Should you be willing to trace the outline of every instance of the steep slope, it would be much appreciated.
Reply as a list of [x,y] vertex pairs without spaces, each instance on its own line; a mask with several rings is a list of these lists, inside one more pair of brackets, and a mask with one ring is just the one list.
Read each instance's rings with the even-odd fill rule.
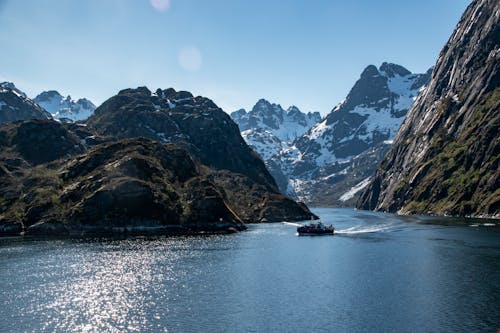
[[[263,162],[255,152],[247,146],[240,134],[238,127],[229,116],[210,100],[203,97],[193,97],[191,93],[172,89],[159,90],[153,93],[144,87],[134,89],[127,89],[103,103],[87,121],[88,127],[101,135],[117,139],[139,137],[144,137],[164,142],[172,142],[188,150],[193,158],[218,174],[213,178],[217,185],[224,189],[228,196],[234,196],[237,191],[243,195],[237,200],[229,201],[228,205],[237,212],[244,222],[270,221],[310,219],[312,215],[307,208],[281,195],[272,176],[268,172]],[[227,182],[221,175],[233,179]],[[258,214],[253,210],[257,208]]]
[[63,97],[59,92],[52,90],[48,91],[45,91],[41,93],[34,98],[34,102],[39,105],[47,111],[52,114],[53,117],[62,121],[78,121],[87,119],[94,111],[96,107],[92,102],[84,98],[74,101],[71,96]]
[[296,140],[292,151],[295,156],[292,162],[292,175],[299,175],[337,161],[346,161],[368,149],[394,137],[414,99],[418,94],[421,87],[426,82],[425,78],[428,74],[413,74],[403,67],[395,64],[383,63],[378,69],[372,65],[367,67],[353,87],[344,101],[339,104],[319,123],[313,127],[304,135]]
[[52,119],[51,115],[27,97],[23,92],[16,88],[14,84],[10,82],[4,82],[0,84],[0,123],[6,123],[20,120],[37,119]]
[[[424,74],[413,74],[402,66],[384,62],[379,68],[371,65],[364,70],[344,101],[337,105],[325,118],[320,120],[316,116],[317,123],[308,129],[300,127],[305,131],[292,142],[285,142],[278,137],[283,133],[299,133],[295,130],[287,132],[285,122],[280,122],[281,107],[261,100],[249,114],[240,110],[231,115],[238,121],[244,138],[262,157],[282,192],[313,205],[330,206],[354,205],[358,193],[367,183],[367,179],[376,169],[379,162],[388,149],[393,138],[415,98],[429,79],[431,70]],[[281,124],[284,128],[279,127],[274,124]]]
[[395,139],[393,147],[384,159],[373,180],[359,200],[358,207],[398,213],[500,216],[500,197],[499,170],[500,142],[499,130],[500,118],[499,62],[500,58],[500,2],[491,0],[474,0],[467,9],[448,42],[440,53],[429,86],[417,99]]

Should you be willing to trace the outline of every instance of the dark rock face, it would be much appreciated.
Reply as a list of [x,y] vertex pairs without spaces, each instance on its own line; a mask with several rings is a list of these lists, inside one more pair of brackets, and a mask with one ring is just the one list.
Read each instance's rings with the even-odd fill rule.
[[229,206],[240,216],[245,223],[263,222],[294,221],[309,220],[312,218],[318,218],[302,203],[297,203],[291,199],[277,192],[270,191],[264,186],[256,183],[244,175],[231,173],[225,170],[221,170],[209,173],[209,179],[215,183],[224,193]]
[[441,52],[433,72],[430,84],[413,105],[395,139],[394,145],[383,161],[373,180],[358,202],[358,207],[400,213],[493,216],[500,216],[499,168],[500,144],[499,130],[500,120],[500,91],[499,87],[500,33],[499,17],[500,5],[498,1],[475,0],[467,9],[450,39]]
[[[147,88],[126,89],[105,103],[87,125],[79,123],[63,124],[53,121],[32,120],[0,126],[0,235],[25,234],[73,235],[130,233],[139,234],[184,234],[206,232],[232,232],[245,229],[243,222],[254,222],[310,219],[313,215],[305,206],[279,194],[275,183],[256,154],[243,142],[235,123],[209,100],[201,97],[193,98],[189,92],[161,91],[152,95]],[[164,98],[167,94],[174,99]]]
[[27,194],[5,209],[3,225],[13,225],[20,208],[25,211],[17,220],[27,234],[59,234],[82,235],[94,233],[138,233],[159,232],[168,233],[175,232],[184,233],[206,231],[222,231],[241,230],[245,228],[238,217],[227,207],[217,187],[203,176],[187,151],[176,146],[138,138],[100,145],[86,153],[67,160],[60,160],[49,167],[40,167],[31,171],[23,178],[22,189]]
[[0,123],[7,123],[21,120],[38,119],[52,119],[51,115],[38,105],[28,98],[11,83],[2,83],[0,86]]
[[74,135],[66,130],[61,124],[51,120],[29,120],[26,121],[0,126],[0,147],[4,153],[9,152],[17,154],[26,161],[33,165],[43,164],[63,157],[66,157],[84,152],[84,147],[80,144],[80,140]]
[[214,169],[225,169],[248,176],[259,184],[263,184],[271,190],[276,190],[276,185],[261,159],[246,145],[240,134],[237,126],[226,113],[219,108],[209,99],[202,97],[194,97],[188,92],[176,92],[172,89],[164,90],[159,94],[153,94],[145,87],[134,89],[127,89],[103,103],[88,120],[87,124],[99,134],[116,138],[144,137],[165,142],[173,142],[185,148],[197,159],[202,163]]

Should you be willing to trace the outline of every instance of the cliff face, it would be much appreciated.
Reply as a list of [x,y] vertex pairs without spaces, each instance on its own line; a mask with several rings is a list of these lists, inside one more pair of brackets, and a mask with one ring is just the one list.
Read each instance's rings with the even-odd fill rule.
[[500,56],[500,2],[492,0],[475,0],[467,9],[448,42],[442,50],[436,64],[429,84],[425,91],[417,98],[395,138],[393,146],[382,162],[371,183],[358,201],[358,208],[413,214],[500,216],[499,160],[500,152],[500,138],[499,134],[500,114],[499,64]]

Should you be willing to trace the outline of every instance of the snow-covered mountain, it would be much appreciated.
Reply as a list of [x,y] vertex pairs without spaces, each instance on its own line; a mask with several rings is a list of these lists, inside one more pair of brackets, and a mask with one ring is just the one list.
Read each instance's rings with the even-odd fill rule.
[[255,105],[249,113],[243,109],[231,113],[231,117],[239,126],[242,136],[245,140],[262,158],[265,162],[268,169],[282,190],[288,186],[288,178],[282,174],[281,168],[272,161],[274,156],[278,156],[281,152],[290,148],[294,140],[304,134],[315,124],[321,120],[320,112],[313,112],[305,113],[299,110],[296,106],[292,106],[285,110],[278,104],[271,103],[264,99],[260,99]]
[[321,121],[302,136],[296,139],[291,147],[273,158],[287,176],[289,180],[288,190],[292,189],[298,197],[308,202],[320,205],[342,205],[348,202],[353,204],[359,191],[368,183],[366,179],[371,175],[384,155],[403,121],[408,110],[419,93],[428,82],[431,74],[431,69],[424,74],[414,74],[400,65],[384,63],[378,68],[372,65],[366,68],[345,99],[340,103]]
[[278,104],[271,103],[264,99],[260,99],[254,106],[251,111],[247,112],[243,109],[231,113],[231,117],[238,125],[242,132],[249,130],[263,130],[268,132],[283,142],[291,142],[296,138],[304,134],[307,130],[321,119],[319,112],[302,113],[296,106],[292,106],[285,110]]
[[89,99],[82,98],[75,101],[70,96],[64,97],[58,92],[54,90],[49,91],[44,91],[34,98],[34,101],[50,113],[51,113],[54,118],[65,121],[77,121],[86,119],[91,115],[92,115],[96,107]]
[[[400,65],[384,63],[378,68],[371,65],[364,70],[344,101],[340,103],[324,118],[320,120],[292,142],[280,147],[275,144],[276,140],[268,134],[255,136],[254,132],[262,131],[262,123],[270,127],[274,123],[263,117],[250,117],[241,126],[243,137],[260,153],[283,192],[315,205],[341,205],[347,202],[353,202],[356,198],[356,193],[368,183],[366,179],[374,172],[378,163],[388,149],[409,108],[418,94],[430,78],[431,70],[424,74],[414,74]],[[285,124],[279,133],[288,131]],[[262,138],[257,145],[256,137]],[[266,141],[274,144],[265,145]],[[234,113],[247,114],[240,111]],[[272,134],[271,129],[265,128]]]

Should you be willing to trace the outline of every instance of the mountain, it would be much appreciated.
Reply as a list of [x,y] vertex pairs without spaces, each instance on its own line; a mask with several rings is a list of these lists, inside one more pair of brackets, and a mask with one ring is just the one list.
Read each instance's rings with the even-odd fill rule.
[[71,96],[63,97],[59,92],[52,90],[48,91],[45,91],[41,93],[34,98],[34,102],[39,105],[51,114],[56,119],[67,121],[78,121],[87,119],[94,111],[96,107],[92,102],[84,98],[74,101]]
[[260,99],[254,106],[251,111],[247,112],[243,109],[231,113],[231,117],[238,125],[242,132],[253,130],[267,131],[283,142],[291,142],[298,137],[305,133],[307,130],[321,119],[320,113],[316,112],[302,113],[296,106],[292,106],[285,110],[278,104],[271,103],[264,99]]
[[499,66],[500,62],[500,2],[491,0],[474,0],[466,10],[451,37],[440,53],[428,86],[417,99],[408,114],[394,141],[393,146],[382,162],[373,179],[360,198],[357,207],[406,214],[418,214],[500,216],[499,158],[500,154],[500,88]]
[[16,88],[14,84],[10,82],[0,83],[0,123],[6,123],[20,120],[35,119],[52,119],[51,115],[27,97],[25,93]]
[[153,93],[144,87],[134,89],[125,89],[102,104],[85,123],[63,123],[50,120],[32,120],[0,126],[0,195],[0,234],[7,235],[20,233],[70,235],[133,233],[170,233],[229,232],[246,229],[243,223],[306,220],[317,217],[304,205],[282,195],[261,159],[244,142],[235,123],[208,98],[192,96],[189,92],[160,89]]
[[[271,173],[276,180],[282,192],[314,205],[354,205],[357,193],[367,182],[367,178],[376,170],[378,163],[389,148],[391,141],[402,122],[409,108],[422,88],[428,81],[431,74],[431,70],[424,74],[414,74],[398,64],[384,63],[378,68],[371,65],[364,70],[344,101],[340,103],[322,120],[318,114],[303,114],[286,119],[283,115],[287,115],[280,106],[261,99],[249,113],[242,110],[231,113],[232,118],[239,124],[243,137],[262,157]],[[295,110],[292,115],[298,115]]]
[[296,106],[292,106],[285,110],[278,104],[271,103],[264,99],[260,99],[255,105],[249,113],[243,109],[231,113],[231,117],[238,125],[241,131],[242,136],[248,145],[254,149],[261,157],[264,161],[269,171],[277,183],[282,192],[294,196],[294,191],[286,191],[289,181],[279,166],[273,161],[273,157],[278,155],[284,150],[289,149],[293,141],[298,137],[302,135],[312,126],[321,120],[321,115],[317,112],[302,113]]
[[313,214],[304,206],[284,196],[280,193],[274,180],[259,157],[245,142],[241,136],[238,127],[225,112],[209,99],[201,96],[195,97],[187,91],[176,91],[172,88],[164,90],[158,89],[153,93],[145,87],[140,88],[123,90],[103,103],[87,121],[88,127],[100,135],[119,139],[137,137],[144,137],[163,142],[174,143],[187,150],[195,160],[213,170],[210,175],[212,181],[223,189],[229,199],[228,204],[244,222],[292,220],[310,219]]
[[344,101],[337,105],[323,120],[294,142],[294,147],[287,155],[295,155],[292,165],[292,175],[300,175],[325,166],[336,161],[344,162],[384,141],[393,138],[402,122],[409,108],[418,94],[421,87],[426,82],[425,77],[430,74],[413,74],[403,67],[393,64],[383,63],[378,69],[371,64],[364,70]]
[[[48,164],[31,168],[21,167],[5,161],[0,162],[0,176],[2,200],[0,207],[2,214],[0,221],[0,234],[7,235],[17,234],[22,231],[29,235],[67,235],[78,236],[100,234],[186,234],[204,232],[231,232],[247,229],[237,215],[227,206],[219,188],[207,179],[204,169],[192,159],[188,152],[173,144],[165,144],[142,138],[134,138],[101,144],[83,154],[55,160]],[[48,127],[49,132],[55,128],[64,129],[59,123],[52,121],[38,124]]]

